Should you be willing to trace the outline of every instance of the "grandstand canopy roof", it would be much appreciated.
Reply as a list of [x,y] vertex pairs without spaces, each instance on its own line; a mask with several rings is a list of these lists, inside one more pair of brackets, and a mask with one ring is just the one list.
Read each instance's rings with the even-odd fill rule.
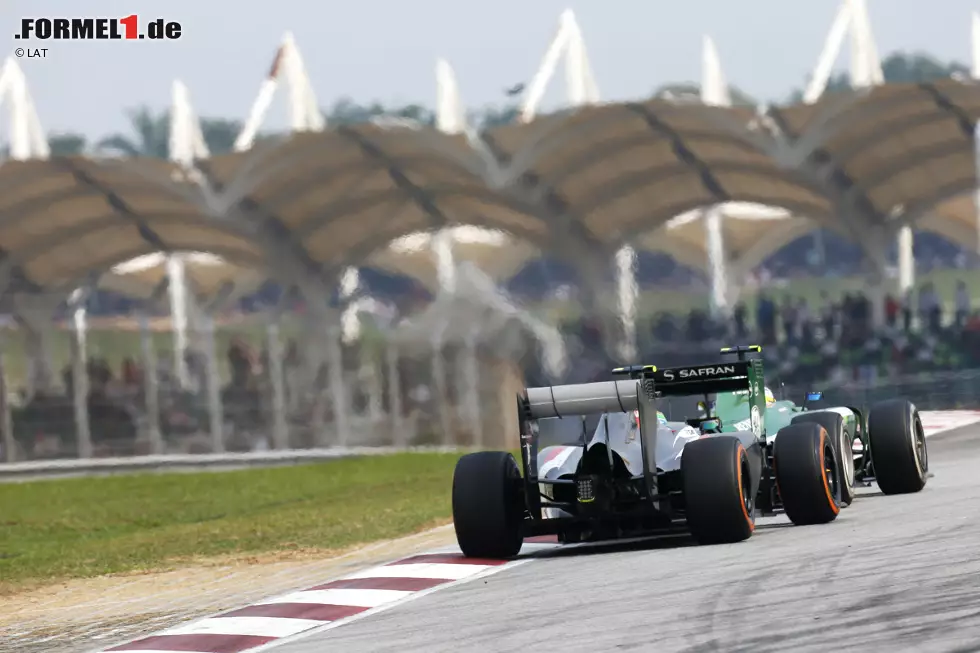
[[978,241],[977,217],[976,198],[971,194],[961,194],[942,203],[916,223],[919,228],[940,234],[949,240],[962,246],[976,251],[980,245]]
[[977,182],[974,130],[980,115],[980,87],[975,82],[950,79],[931,83],[882,85],[869,90],[833,94],[812,105],[802,105],[770,111],[782,132],[791,138],[807,137],[816,147],[814,159],[836,169],[834,175],[845,198],[859,208],[890,218],[919,219],[948,199],[976,190]]
[[[243,270],[272,265],[267,245],[275,239],[319,270],[333,273],[374,256],[377,264],[420,270],[409,254],[396,263],[386,244],[408,234],[458,225],[473,225],[499,230],[540,249],[559,247],[569,233],[592,245],[614,247],[641,238],[648,244],[658,242],[650,233],[687,211],[720,203],[749,202],[778,207],[831,228],[842,226],[839,202],[852,202],[865,216],[924,221],[923,225],[961,242],[968,228],[965,206],[957,197],[976,188],[973,127],[980,116],[980,86],[951,79],[933,84],[892,85],[828,96],[817,103],[771,110],[783,140],[764,133],[753,110],[682,104],[661,99],[584,107],[489,131],[481,145],[419,125],[338,127],[199,162],[210,188],[190,183],[168,162],[146,159],[106,161],[59,157],[46,161],[9,161],[0,166],[0,280],[25,277],[36,286],[61,289],[133,257],[160,251],[206,251]],[[729,250],[739,257],[787,242],[756,222],[738,220],[727,223]],[[688,246],[691,259],[697,258],[698,227],[675,222],[665,249],[675,252]],[[796,169],[768,146],[781,143],[811,156]],[[505,260],[474,245],[473,260],[510,266],[521,257]],[[799,220],[785,223],[784,235],[803,228]]]
[[19,273],[41,288],[60,288],[77,282],[88,275],[103,272],[124,260],[160,251],[206,250],[242,264],[260,265],[262,259],[260,249],[244,234],[226,222],[206,218],[199,205],[181,194],[176,184],[171,188],[155,180],[168,178],[172,171],[168,162],[150,159],[129,160],[124,164],[105,164],[80,157],[60,157],[52,159],[10,162],[0,166],[0,251],[0,275],[6,280]]
[[744,110],[679,104],[658,99],[640,103],[606,104],[544,117],[531,123],[500,128],[485,136],[498,157],[506,161],[530,160],[525,178],[546,194],[556,211],[565,211],[585,225],[587,232],[603,243],[618,244],[663,225],[676,216],[690,210],[730,201],[751,202],[782,207],[818,220],[831,221],[831,205],[825,197],[794,172],[779,167],[774,160],[738,132],[753,116]]
[[338,269],[361,261],[390,241],[412,233],[459,225],[477,225],[507,232],[530,241],[544,242],[549,227],[532,206],[490,188],[481,173],[483,163],[463,138],[449,136],[428,128],[403,127],[390,129],[368,124],[295,134],[279,144],[241,154],[220,155],[200,165],[215,187],[226,193],[237,187],[243,188],[241,200],[244,210],[260,219],[270,220],[293,235],[315,262]]

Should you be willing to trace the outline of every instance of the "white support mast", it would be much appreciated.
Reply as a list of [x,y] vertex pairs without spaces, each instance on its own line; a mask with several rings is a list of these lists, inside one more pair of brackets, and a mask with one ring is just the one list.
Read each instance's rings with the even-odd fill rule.
[[[209,157],[210,153],[202,132],[199,120],[194,111],[187,88],[181,80],[175,80],[172,87],[172,100],[170,116],[169,159],[186,170],[192,170],[195,160]],[[192,319],[191,313],[197,309],[189,292],[186,277],[186,263],[181,253],[174,253],[167,257],[167,275],[172,325],[174,336],[174,372],[180,386],[186,389],[190,382],[186,355],[189,344],[188,332]]]
[[244,151],[251,148],[272,104],[277,90],[281,83],[285,81],[289,94],[290,121],[291,131],[320,131],[325,128],[326,122],[320,108],[301,55],[291,33],[287,31],[274,58],[268,74],[261,84],[259,92],[251,108],[247,119],[234,144],[234,151]]
[[[971,77],[975,80],[980,80],[980,13],[973,11],[971,19],[971,52],[972,56],[971,67]],[[977,235],[977,253],[980,254],[980,122],[975,124],[974,135],[975,156],[978,170],[977,187],[975,194],[975,207]]]
[[866,0],[843,0],[832,25],[804,96],[804,102],[811,103],[818,101],[825,91],[836,62],[840,57],[846,35],[850,37],[849,77],[852,88],[865,88],[885,83],[879,54],[871,26]]
[[561,14],[558,31],[549,46],[536,73],[526,91],[521,107],[521,122],[528,122],[533,120],[538,111],[548,85],[556,72],[559,61],[564,57],[568,101],[573,107],[599,102],[600,94],[591,68],[582,33],[572,10],[568,9]]
[[[14,160],[46,159],[50,157],[50,149],[23,71],[14,57],[8,57],[0,70],[0,105],[5,106],[9,117],[9,157]],[[48,293],[14,297],[15,313],[26,323],[31,334],[28,345],[31,357],[31,391],[40,386],[49,391],[54,379],[50,348],[54,313],[57,305],[64,297]],[[87,401],[88,383],[85,348],[87,329],[87,313],[84,302],[87,288],[77,288],[70,295],[69,305],[72,309],[72,366],[74,393],[72,397],[79,457],[86,458],[93,454]],[[12,440],[4,443],[4,458],[8,461],[15,460]],[[9,404],[3,401],[3,414],[0,418],[8,427],[11,423]],[[2,387],[8,387],[4,378]]]
[[[880,56],[873,33],[866,0],[844,0],[840,6],[804,96],[804,102],[813,103],[819,100],[826,88],[834,66],[842,51],[845,35],[850,36],[849,79],[852,88],[867,88],[883,84],[884,78]],[[898,254],[899,291],[903,294],[914,286],[915,266],[913,248],[913,234],[911,226],[906,225],[900,228],[897,238]]]
[[[527,123],[535,118],[548,86],[557,71],[559,63],[564,59],[564,66],[567,100],[571,106],[581,106],[600,102],[600,92],[592,70],[583,35],[573,11],[569,8],[561,14],[558,29],[545,54],[537,71],[525,92],[521,106],[520,121]],[[636,279],[636,252],[631,246],[625,245],[616,253],[615,260],[617,275],[617,296],[620,320],[623,326],[623,338],[619,353],[625,361],[635,358],[637,351],[636,328],[636,307],[638,296],[638,285]]]
[[[706,237],[711,288],[711,310],[714,317],[727,317],[731,311],[730,282],[728,275],[723,229],[724,204],[717,204],[702,212],[702,217],[706,231]],[[702,78],[700,90],[700,99],[704,104],[714,106],[731,106],[732,102],[730,90],[722,69],[720,58],[713,40],[705,34],[702,49]]]
[[[307,72],[304,61],[291,32],[287,32],[260,87],[259,92],[250,110],[247,120],[234,145],[234,151],[244,151],[251,148],[270,109],[278,89],[283,83],[287,88],[291,132],[322,131],[327,125]],[[356,302],[350,302],[341,318],[343,340],[348,341],[360,337],[360,322],[357,316],[358,306]],[[340,298],[344,300],[350,299],[361,285],[357,267],[349,267],[343,272],[339,287]]]
[[[448,61],[439,58],[436,65],[436,126],[439,131],[449,134],[458,134],[467,132],[468,126],[464,107],[454,71]],[[435,233],[430,240],[430,248],[435,262],[440,291],[456,292],[456,275],[454,249],[454,234],[452,229],[444,229]]]
[[39,118],[22,69],[14,57],[8,57],[0,70],[0,105],[6,105],[9,118],[9,140],[10,158],[17,160],[26,160],[35,158],[46,159],[50,154],[47,138],[41,126]]
[[[326,129],[326,123],[303,60],[292,33],[287,32],[278,48],[268,73],[262,83],[233,149],[238,152],[251,149],[270,109],[279,86],[284,83],[287,88],[291,132],[309,131],[316,132]],[[334,444],[343,445],[349,436],[349,404],[345,382],[341,341],[359,337],[361,324],[357,319],[358,303],[351,301],[341,316],[339,326],[332,323],[321,325],[327,339],[326,357],[336,433]],[[338,289],[342,300],[352,297],[360,283],[357,267],[348,267],[342,273]],[[322,412],[314,415],[314,427],[318,429],[322,424]],[[316,363],[309,366],[310,382],[320,365]],[[319,315],[324,306],[317,306],[313,315]],[[327,444],[320,439],[326,436],[322,432],[317,434],[318,441]],[[315,302],[324,298],[309,298]]]

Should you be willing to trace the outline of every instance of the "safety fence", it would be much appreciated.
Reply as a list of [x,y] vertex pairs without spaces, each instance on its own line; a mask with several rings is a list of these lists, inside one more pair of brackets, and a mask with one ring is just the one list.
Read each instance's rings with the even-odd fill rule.
[[782,387],[773,391],[800,402],[809,390],[819,390],[823,392],[822,405],[846,405],[865,408],[879,401],[897,397],[906,398],[913,402],[919,410],[941,411],[945,410],[980,409],[980,369],[919,374],[872,382],[839,382],[821,387],[796,385]]
[[[563,373],[563,382],[592,380],[608,375],[608,360],[594,355],[597,343],[558,334],[563,351],[557,353],[542,343],[555,336],[528,322],[482,313],[469,304],[455,313],[447,310],[432,324],[422,317],[396,329],[367,329],[357,339],[344,338],[340,329],[317,324],[297,314],[239,316],[190,333],[182,366],[176,358],[168,320],[121,320],[94,322],[83,339],[70,329],[51,329],[41,347],[34,336],[9,325],[3,332],[0,462],[126,457],[249,453],[376,447],[516,447],[516,394],[527,384],[554,382],[549,374],[527,376],[528,369],[542,370],[549,358],[565,357],[574,379]],[[779,395],[801,399],[808,390],[823,390],[826,403],[864,406],[894,396],[908,397],[922,410],[980,409],[980,369],[800,385],[780,382],[779,367],[767,368],[767,382]],[[696,359],[683,347],[656,355],[658,364],[668,365],[672,354],[689,364]]]
[[469,329],[465,338],[414,331],[372,332],[346,343],[339,329],[305,323],[299,315],[226,322],[208,330],[190,332],[182,371],[174,355],[173,334],[150,323],[92,325],[81,342],[71,330],[52,329],[42,355],[14,328],[5,331],[2,363],[2,462],[151,455],[208,454],[363,447],[510,446],[502,440],[516,422],[516,394],[522,383],[523,358],[534,349],[522,327],[503,324],[492,330]]

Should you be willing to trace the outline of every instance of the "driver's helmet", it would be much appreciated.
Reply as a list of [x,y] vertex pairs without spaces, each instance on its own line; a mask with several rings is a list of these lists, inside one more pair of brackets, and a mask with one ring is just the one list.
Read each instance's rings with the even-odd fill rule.
[[664,413],[658,410],[657,415],[657,419],[659,424],[667,424],[667,419]]
[[774,395],[769,387],[765,387],[765,396],[767,407],[771,407],[776,401]]

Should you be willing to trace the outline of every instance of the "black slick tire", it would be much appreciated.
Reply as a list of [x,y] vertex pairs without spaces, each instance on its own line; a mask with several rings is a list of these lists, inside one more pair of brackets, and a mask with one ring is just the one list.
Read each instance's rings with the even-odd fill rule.
[[855,497],[854,485],[855,481],[855,467],[853,451],[853,434],[849,434],[846,429],[843,416],[838,413],[827,411],[819,412],[805,412],[793,418],[791,423],[811,422],[824,426],[832,442],[837,449],[839,462],[839,477],[841,481],[841,507],[850,506]]
[[925,487],[928,476],[928,455],[925,435],[918,412],[912,403],[904,399],[894,399],[881,402],[873,406],[868,417],[868,426],[870,446],[875,479],[882,493],[886,495],[902,494],[918,492]]
[[752,482],[748,455],[743,445],[737,438],[729,436],[715,436],[692,441],[684,447],[681,463],[686,517],[689,529],[697,542],[701,544],[733,543],[748,539],[754,530],[754,497],[751,492]]
[[827,524],[837,518],[841,508],[840,475],[839,460],[827,430],[819,424],[812,422],[791,423],[780,429],[775,439],[773,457],[777,487],[784,511],[795,525]]
[[518,554],[523,544],[522,525],[524,514],[520,473],[515,459],[510,453],[489,451],[467,454],[461,457],[455,467],[452,492],[452,511],[457,542],[464,556],[473,558],[502,559],[512,558]]

